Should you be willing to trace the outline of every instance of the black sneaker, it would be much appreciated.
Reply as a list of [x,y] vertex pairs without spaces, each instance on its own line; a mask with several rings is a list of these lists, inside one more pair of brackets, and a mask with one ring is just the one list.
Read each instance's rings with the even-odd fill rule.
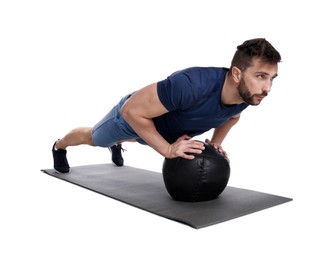
[[55,142],[52,148],[52,152],[54,161],[54,168],[57,172],[64,173],[68,173],[70,169],[66,156],[66,153],[67,151],[63,149],[59,149],[55,150],[55,148],[56,142]]
[[112,155],[112,160],[115,164],[115,165],[119,166],[123,166],[124,162],[124,160],[121,152],[124,151],[124,150],[121,145],[122,144],[117,144],[119,145],[114,145],[110,147],[109,148],[110,151]]

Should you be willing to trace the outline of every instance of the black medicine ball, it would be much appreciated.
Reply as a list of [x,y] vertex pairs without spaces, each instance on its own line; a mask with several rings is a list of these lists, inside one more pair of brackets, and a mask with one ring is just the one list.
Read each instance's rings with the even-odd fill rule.
[[179,201],[185,201],[192,202],[212,200],[218,197],[224,190],[229,180],[230,174],[230,166],[227,158],[220,153],[216,151],[214,147],[204,142],[205,148],[201,154],[194,154],[195,158],[190,160],[179,157],[172,159],[165,158],[162,171],[165,187],[172,198]]

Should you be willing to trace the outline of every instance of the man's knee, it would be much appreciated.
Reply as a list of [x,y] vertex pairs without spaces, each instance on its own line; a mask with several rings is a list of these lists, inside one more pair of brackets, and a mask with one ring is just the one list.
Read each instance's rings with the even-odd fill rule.
[[91,127],[86,128],[84,129],[85,143],[92,146],[97,146],[93,143],[92,132],[93,128]]

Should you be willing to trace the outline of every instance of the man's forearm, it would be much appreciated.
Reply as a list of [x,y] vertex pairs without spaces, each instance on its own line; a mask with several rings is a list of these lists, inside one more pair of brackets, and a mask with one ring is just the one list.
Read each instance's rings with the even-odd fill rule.
[[210,142],[213,143],[219,144],[220,145],[223,141],[233,126],[239,121],[239,117],[236,117],[232,118],[219,127],[215,129],[214,130],[213,135]]

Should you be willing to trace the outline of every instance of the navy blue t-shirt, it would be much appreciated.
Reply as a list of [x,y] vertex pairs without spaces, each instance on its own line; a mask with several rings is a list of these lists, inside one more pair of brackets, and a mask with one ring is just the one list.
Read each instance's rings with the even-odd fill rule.
[[173,143],[178,138],[185,134],[193,137],[201,134],[213,128],[217,128],[232,117],[238,114],[246,108],[249,104],[245,103],[235,105],[225,106],[221,101],[221,95],[226,74],[229,70],[226,68],[204,67],[194,67],[176,72],[163,81],[158,82],[157,86],[157,90],[159,98],[162,103],[169,112],[153,119],[155,126],[158,131],[169,143]]

